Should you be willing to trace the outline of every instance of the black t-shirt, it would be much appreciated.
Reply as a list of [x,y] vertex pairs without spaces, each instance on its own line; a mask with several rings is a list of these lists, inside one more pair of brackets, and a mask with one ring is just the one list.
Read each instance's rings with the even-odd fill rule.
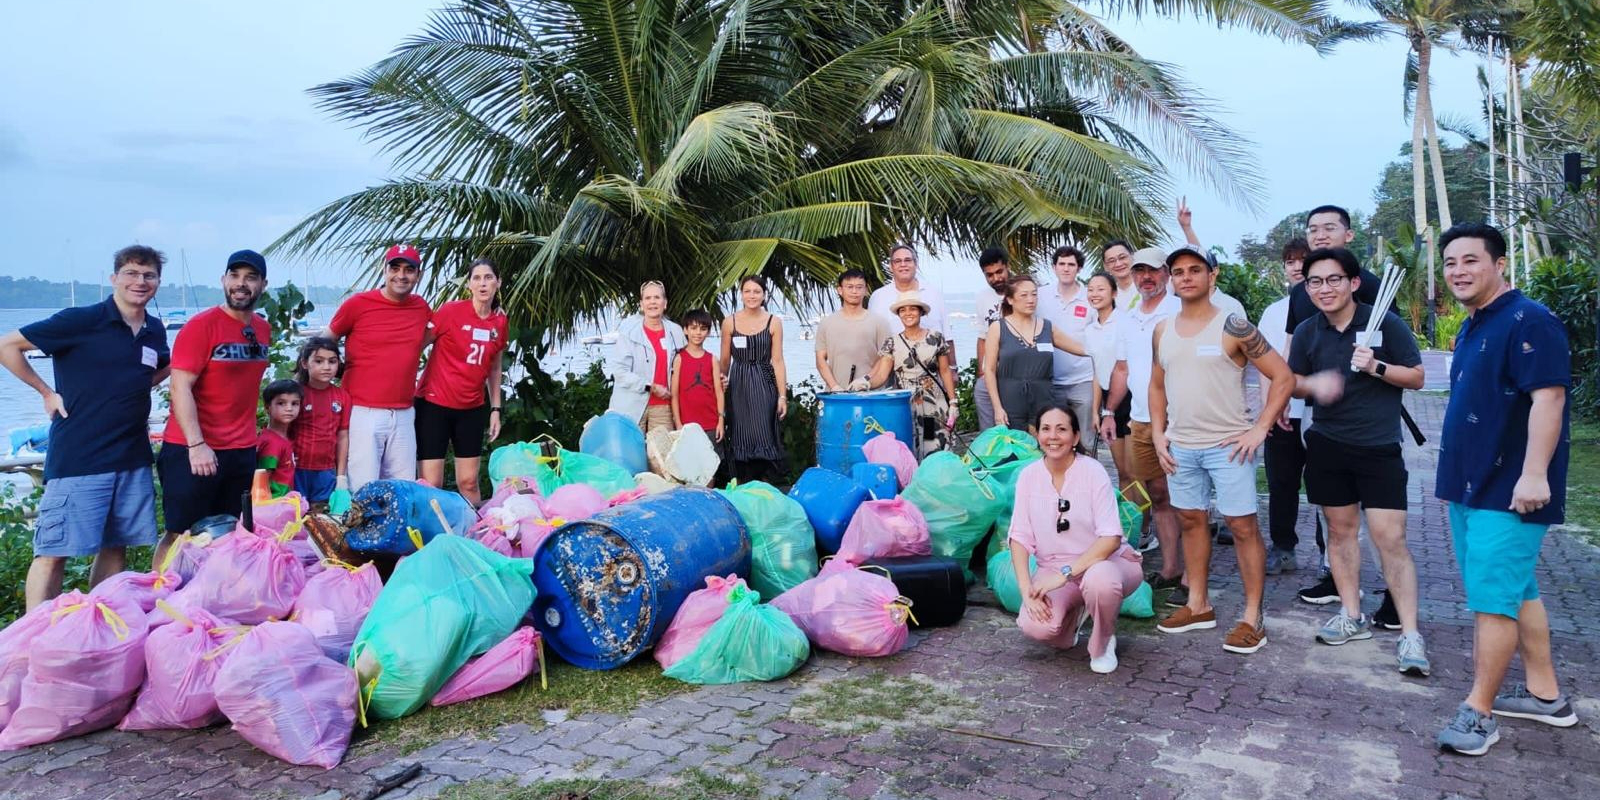
[[[1285,332],[1292,336],[1300,323],[1321,313],[1310,298],[1305,282],[1303,281],[1291,288],[1289,295],[1289,307],[1286,316]],[[1376,303],[1380,282],[1380,277],[1363,267],[1360,271],[1360,285],[1354,294],[1357,302],[1371,306]]]
[[[1345,379],[1343,396],[1331,405],[1316,405],[1312,416],[1311,431],[1347,445],[1367,447],[1394,444],[1401,441],[1401,403],[1404,390],[1370,374],[1350,371],[1351,355],[1360,334],[1364,332],[1374,308],[1361,302],[1352,320],[1342,332],[1334,328],[1320,312],[1293,332],[1288,363],[1295,375],[1306,376],[1329,370],[1339,371]],[[1414,336],[1408,326],[1393,312],[1386,312],[1380,329],[1383,339],[1373,350],[1377,360],[1394,366],[1413,367],[1421,365],[1421,354]]]

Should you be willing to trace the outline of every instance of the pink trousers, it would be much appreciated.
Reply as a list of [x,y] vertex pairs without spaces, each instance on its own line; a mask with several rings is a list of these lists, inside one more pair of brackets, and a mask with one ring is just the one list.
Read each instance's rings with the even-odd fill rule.
[[1025,607],[1019,615],[1018,624],[1025,636],[1065,649],[1072,645],[1080,612],[1086,607],[1094,624],[1088,647],[1091,658],[1101,656],[1113,635],[1120,606],[1125,597],[1135,591],[1143,580],[1139,563],[1114,556],[1090,567],[1081,578],[1073,580],[1046,595],[1049,601],[1050,617],[1049,622],[1039,622],[1029,615]]

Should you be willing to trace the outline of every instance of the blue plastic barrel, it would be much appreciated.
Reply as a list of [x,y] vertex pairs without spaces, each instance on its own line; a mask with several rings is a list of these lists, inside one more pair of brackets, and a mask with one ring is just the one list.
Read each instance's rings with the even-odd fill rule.
[[892,431],[903,442],[913,442],[913,416],[911,402],[912,390],[888,390],[883,391],[848,393],[825,393],[818,395],[819,406],[816,454],[816,465],[848,476],[854,464],[867,461],[860,450],[865,441],[882,430]]
[[587,520],[568,523],[547,536],[534,555],[533,581],[537,592],[529,615],[549,646],[564,660],[585,669],[613,669],[625,664],[656,643],[689,593],[705,586],[706,576],[735,574],[747,578],[751,567],[751,540],[737,509],[714,490],[698,488],[678,488],[608,509]]
[[580,437],[579,450],[583,453],[598,456],[621,466],[632,476],[648,470],[645,436],[638,423],[617,412],[607,412],[589,420]]
[[354,492],[345,540],[348,546],[358,552],[372,554],[407,555],[418,550],[408,529],[416,529],[424,543],[448,531],[463,536],[478,519],[475,510],[459,493],[439,489],[420,483],[395,479],[379,479],[367,483]]
[[819,551],[828,554],[837,552],[850,521],[860,504],[870,498],[867,488],[850,478],[828,469],[813,467],[806,470],[788,493],[804,509],[816,535]]
[[870,462],[861,462],[853,465],[851,469],[851,478],[866,488],[874,499],[881,500],[892,499],[898,494],[899,486],[897,473],[892,465]]

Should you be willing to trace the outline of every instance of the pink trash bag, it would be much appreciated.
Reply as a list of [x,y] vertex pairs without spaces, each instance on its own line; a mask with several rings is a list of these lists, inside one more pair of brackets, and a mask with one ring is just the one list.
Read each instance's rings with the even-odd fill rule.
[[694,591],[686,597],[654,648],[654,658],[663,668],[667,668],[692,652],[705,634],[723,615],[729,606],[729,596],[735,587],[744,587],[746,582],[731,573],[728,577],[707,576],[705,588]]
[[908,636],[907,620],[910,615],[910,600],[901,596],[891,580],[880,575],[857,569],[844,560],[833,559],[823,566],[818,576],[807,580],[773,600],[770,604],[787,613],[818,647],[854,657],[878,657],[891,655],[903,648]]
[[541,688],[547,688],[541,635],[531,627],[523,626],[482,655],[469,661],[450,677],[430,701],[430,706],[439,707],[483,697],[510,688],[528,677],[537,669],[540,675]]
[[375,564],[369,563],[356,567],[331,560],[324,571],[308,579],[294,606],[294,619],[312,632],[326,656],[340,664],[346,661],[355,637],[383,586]]
[[647,488],[643,487],[636,487],[636,488],[620,492],[612,496],[608,501],[608,507],[613,507],[631,502],[646,496],[649,492]]
[[861,447],[863,457],[869,462],[887,464],[894,468],[901,490],[908,486],[918,465],[916,458],[906,443],[899,441],[893,431],[885,431],[867,440]]
[[221,648],[231,639],[243,636],[248,629],[218,618],[203,609],[194,609],[186,613],[160,601],[160,607],[174,622],[153,630],[147,638],[144,654],[146,677],[144,685],[130,711],[117,726],[119,730],[195,729],[222,723],[225,719],[218,709],[213,690],[215,677],[229,651]]
[[287,618],[306,581],[305,568],[288,544],[276,538],[260,536],[236,527],[235,531],[211,546],[212,553],[191,581],[172,596],[172,604],[181,609],[203,608],[217,616],[247,625],[259,624],[268,620]]
[[567,484],[556,489],[542,504],[547,517],[560,517],[570,521],[586,519],[608,507],[606,499],[598,489],[586,484]]
[[234,646],[216,676],[214,690],[218,707],[242,737],[271,755],[293,764],[332,768],[340,762],[348,746],[357,718],[357,680],[354,670],[326,658],[310,630],[296,622],[269,622],[256,626]]
[[515,497],[519,497],[536,502],[542,499],[536,482],[531,477],[507,477],[499,484],[491,498],[478,508],[480,519],[486,518],[490,512],[503,507]]
[[837,558],[858,565],[870,559],[894,557],[932,555],[928,524],[921,511],[912,503],[901,496],[892,499],[864,501],[856,510],[842,539]]
[[170,570],[179,576],[180,585],[190,582],[200,567],[209,557],[212,551],[213,537],[208,533],[197,535],[185,533],[176,537],[173,543],[168,549],[167,558],[170,562]]
[[132,602],[147,614],[155,609],[157,601],[169,598],[183,581],[176,572],[144,573],[125,571],[108,577],[89,592],[93,596],[102,597],[119,596]]
[[[294,523],[300,522],[309,511],[309,505],[298,492],[292,491],[283,496],[252,504],[252,519],[255,534],[276,537],[283,533]],[[295,525],[295,538],[305,538],[306,534]]]
[[494,527],[487,527],[468,535],[492,551],[505,556],[513,556],[516,549],[507,537],[504,532]]
[[69,591],[49,604],[49,625],[29,643],[28,671],[21,685],[20,703],[0,737],[0,750],[14,750],[111,727],[126,715],[145,676],[144,647],[147,636],[146,614],[133,602],[122,596],[97,597]]
[[0,728],[4,728],[20,703],[21,686],[28,670],[28,656],[33,640],[49,626],[52,603],[42,603],[0,631]]

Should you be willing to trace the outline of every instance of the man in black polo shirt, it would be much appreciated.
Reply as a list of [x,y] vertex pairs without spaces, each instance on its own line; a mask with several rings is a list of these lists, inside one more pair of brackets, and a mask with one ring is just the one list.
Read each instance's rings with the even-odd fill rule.
[[[148,426],[152,387],[167,378],[169,356],[164,326],[145,313],[159,286],[164,255],[146,246],[130,246],[115,253],[111,297],[104,302],[66,309],[0,338],[0,364],[41,395],[51,426],[45,468],[45,490],[40,506],[24,597],[28,610],[59,595],[67,558],[95,554],[90,577],[91,586],[124,569],[126,547],[154,544],[157,534]],[[45,382],[26,360],[25,352],[36,348],[53,358],[55,389]]]
[[1359,263],[1347,249],[1316,249],[1305,258],[1305,287],[1322,313],[1301,323],[1292,339],[1288,365],[1296,377],[1295,396],[1309,398],[1314,405],[1313,421],[1306,434],[1306,487],[1309,501],[1321,507],[1328,522],[1327,552],[1342,607],[1318,632],[1316,640],[1333,646],[1371,637],[1370,622],[1361,610],[1359,535],[1363,512],[1403,630],[1396,650],[1399,671],[1426,677],[1431,670],[1417,625],[1416,569],[1406,543],[1407,475],[1401,448],[1401,401],[1404,389],[1421,389],[1424,379],[1420,351],[1411,332],[1396,314],[1387,311],[1370,340],[1365,337],[1374,308],[1353,298],[1361,282]]

